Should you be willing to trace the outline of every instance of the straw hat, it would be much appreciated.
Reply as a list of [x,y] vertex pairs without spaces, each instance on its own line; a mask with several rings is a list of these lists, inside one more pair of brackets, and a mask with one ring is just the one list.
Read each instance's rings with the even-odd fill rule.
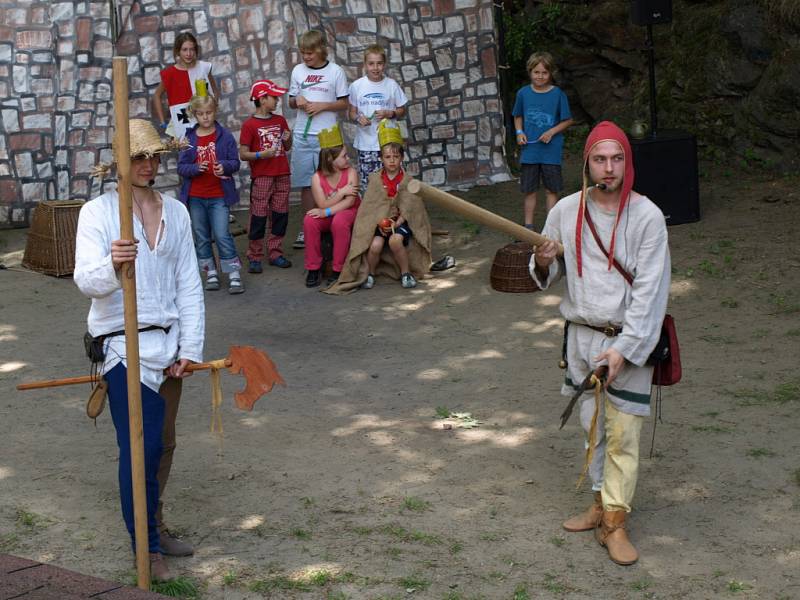
[[141,119],[133,119],[129,120],[130,158],[138,158],[142,157],[151,158],[155,155],[171,151],[172,149],[167,142],[163,141],[154,126],[148,121]]
[[[162,140],[157,130],[149,121],[141,119],[129,119],[129,125],[130,159],[150,158],[163,153],[178,151],[182,148],[182,144],[174,139],[168,141]],[[91,176],[101,178],[108,174],[112,166],[116,163],[116,159],[111,163],[101,163],[95,166]]]

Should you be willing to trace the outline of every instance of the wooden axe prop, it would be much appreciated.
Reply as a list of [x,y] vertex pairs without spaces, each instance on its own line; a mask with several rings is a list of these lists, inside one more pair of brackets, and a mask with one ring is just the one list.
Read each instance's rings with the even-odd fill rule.
[[[548,240],[546,237],[476,205],[413,178],[407,185],[407,190],[411,193],[419,196],[426,201],[432,201],[448,211],[458,214],[474,222],[507,234],[516,239],[529,243],[534,246],[538,246]],[[559,256],[563,255],[563,245],[558,242],[558,252]]]
[[[235,402],[237,407],[242,410],[250,411],[260,397],[272,390],[275,384],[286,385],[285,381],[278,371],[273,361],[265,352],[250,346],[230,346],[228,357],[208,362],[191,364],[185,369],[190,372],[202,370],[211,370],[212,378],[218,377],[220,369],[227,368],[231,374],[241,374],[245,377],[246,383],[244,390],[235,393]],[[68,378],[30,382],[17,385],[17,390],[26,390],[46,388],[86,383],[98,383],[101,376],[80,376]],[[215,382],[214,389],[219,389],[219,385]]]

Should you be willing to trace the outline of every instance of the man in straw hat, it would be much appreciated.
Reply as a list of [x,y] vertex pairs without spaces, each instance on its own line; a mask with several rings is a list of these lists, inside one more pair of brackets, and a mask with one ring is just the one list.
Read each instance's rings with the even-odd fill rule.
[[92,300],[87,322],[89,333],[101,343],[104,355],[100,371],[108,385],[108,397],[119,448],[119,483],[123,518],[133,541],[134,537],[134,517],[127,398],[123,295],[120,271],[126,263],[134,261],[136,270],[142,407],[149,546],[152,578],[162,580],[170,577],[162,554],[188,555],[193,552],[191,546],[171,536],[161,523],[160,496],[167,482],[175,446],[175,423],[185,369],[189,363],[201,361],[204,338],[204,301],[188,212],[177,199],[160,194],[151,188],[160,163],[160,155],[169,150],[149,121],[134,119],[130,121],[131,181],[135,240],[120,240],[119,197],[117,192],[105,193],[84,205],[80,213],[77,232],[74,279],[81,292]]
[[[601,122],[591,131],[584,148],[584,181],[582,190],[559,201],[549,214],[542,234],[564,245],[564,257],[557,257],[554,241],[538,246],[530,264],[531,275],[543,291],[562,276],[567,278],[566,292],[559,309],[568,321],[566,355],[568,366],[562,393],[571,397],[589,374],[602,364],[608,367],[603,391],[598,384],[596,397],[588,392],[581,397],[580,420],[586,433],[587,465],[595,500],[586,512],[568,520],[562,525],[568,532],[595,530],[595,536],[614,562],[624,565],[633,564],[639,557],[624,529],[637,482],[639,442],[643,418],[648,415],[653,367],[645,364],[658,340],[666,309],[670,280],[670,259],[664,214],[648,199],[633,191],[634,175],[630,144],[624,132],[612,122]],[[627,282],[617,265],[633,276],[632,285]]]

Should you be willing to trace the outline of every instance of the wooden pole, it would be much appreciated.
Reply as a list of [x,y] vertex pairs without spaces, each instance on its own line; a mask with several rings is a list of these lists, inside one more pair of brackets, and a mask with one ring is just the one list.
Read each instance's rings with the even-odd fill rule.
[[[449,211],[456,213],[472,221],[510,235],[514,238],[537,246],[547,241],[546,237],[476,205],[413,178],[406,187],[410,193],[418,195],[426,201],[432,201]],[[558,242],[558,255],[563,255],[563,245]]]
[[[138,588],[150,590],[150,571],[147,504],[145,480],[142,408],[141,401],[140,364],[138,337],[138,316],[136,292],[135,261],[121,266],[120,275],[123,291],[124,313],[124,327],[126,339],[127,388],[135,533],[137,576]],[[112,68],[114,95],[115,129],[114,149],[117,166],[120,226],[120,239],[134,240],[133,225],[132,194],[130,175],[130,143],[129,126],[127,57],[113,57]]]
[[[88,375],[74,377],[50,380],[46,380],[30,382],[16,385],[16,389],[22,391],[26,390],[47,388],[78,384],[95,383],[100,380],[100,376],[95,376]],[[226,358],[204,363],[194,363],[187,365],[185,371],[190,372],[212,369],[220,369],[232,366],[232,361]]]

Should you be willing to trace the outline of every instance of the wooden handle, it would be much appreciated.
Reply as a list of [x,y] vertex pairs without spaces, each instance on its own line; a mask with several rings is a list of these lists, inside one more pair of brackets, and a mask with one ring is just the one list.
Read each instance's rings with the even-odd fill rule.
[[[100,377],[86,376],[80,376],[78,377],[67,378],[52,380],[44,380],[20,384],[16,386],[16,389],[22,391],[26,390],[47,388],[78,384],[91,383],[96,383]],[[185,370],[191,372],[216,368],[217,369],[227,368],[232,364],[230,360],[226,358],[203,363],[193,363],[188,365]]]
[[[413,178],[406,186],[410,193],[418,195],[426,201],[432,201],[449,211],[456,213],[474,222],[491,228],[507,234],[514,238],[537,246],[547,241],[546,237],[476,205]],[[563,255],[563,245],[558,242],[558,252],[559,256]]]

